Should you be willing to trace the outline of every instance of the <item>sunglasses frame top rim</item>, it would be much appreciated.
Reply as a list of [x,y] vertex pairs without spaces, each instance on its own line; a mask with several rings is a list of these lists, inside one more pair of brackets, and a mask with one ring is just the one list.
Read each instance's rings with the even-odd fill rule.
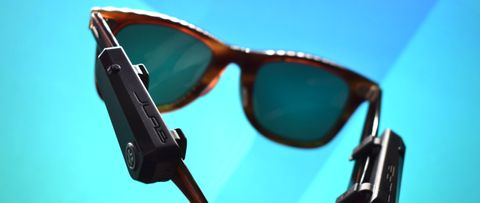
[[[207,88],[213,88],[212,81],[217,81],[221,74],[228,64],[233,63],[242,63],[244,59],[248,59],[247,54],[252,58],[257,57],[263,58],[261,62],[256,67],[247,69],[244,64],[239,65],[242,70],[241,83],[242,88],[247,90],[247,102],[243,104],[244,111],[249,121],[261,134],[274,141],[291,146],[305,148],[311,148],[323,146],[331,141],[362,102],[375,100],[375,98],[371,98],[372,93],[380,92],[380,88],[378,84],[363,76],[351,70],[323,58],[302,52],[279,50],[272,50],[258,51],[226,44],[219,40],[209,33],[192,24],[180,19],[156,12],[125,8],[105,7],[93,7],[91,12],[100,12],[106,19],[114,20],[117,25],[112,29],[115,34],[125,27],[132,24],[156,24],[161,23],[166,25],[170,24],[172,28],[180,30],[192,35],[206,44],[211,48],[214,53],[213,58],[223,58],[223,60],[212,62],[196,86],[176,103],[161,106],[157,106],[159,110],[166,112],[178,109],[192,102],[204,93]],[[336,75],[345,80],[349,87],[349,97],[347,103],[342,111],[342,116],[336,121],[336,125],[325,135],[318,140],[308,141],[289,140],[274,134],[263,128],[256,120],[253,114],[252,98],[253,90],[253,83],[256,71],[264,64],[274,61],[288,61],[288,60],[313,66],[324,69],[331,73]]]

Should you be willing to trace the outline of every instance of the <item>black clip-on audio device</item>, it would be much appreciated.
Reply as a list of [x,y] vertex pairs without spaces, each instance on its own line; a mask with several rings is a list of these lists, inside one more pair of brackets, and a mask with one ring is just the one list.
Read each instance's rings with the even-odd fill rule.
[[106,22],[99,13],[93,13],[91,27],[101,52],[98,56],[98,60],[101,65],[95,68],[96,81],[97,89],[106,106],[130,175],[133,179],[145,183],[149,183],[172,180],[182,191],[191,202],[208,202],[183,161],[186,152],[187,142],[186,138],[180,129],[169,130],[163,120],[147,90],[148,82],[148,73],[143,64],[132,65],[127,55],[110,30]]
[[[163,120],[147,90],[149,79],[147,70],[143,64],[132,65],[127,55],[112,33],[106,21],[99,12],[93,12],[90,26],[99,47],[98,61],[100,65],[95,68],[97,91],[105,103],[131,178],[144,183],[149,183],[172,180],[181,190],[190,202],[201,203],[208,202],[187,168],[183,161],[186,153],[187,141],[185,136],[180,129],[169,130]],[[371,136],[362,137],[362,142],[354,149],[351,159],[356,161],[349,189],[336,200],[337,203],[397,203],[398,199],[405,151],[405,146],[401,138],[390,130],[386,130],[381,137]],[[379,104],[375,104],[369,111],[370,119],[378,119]]]

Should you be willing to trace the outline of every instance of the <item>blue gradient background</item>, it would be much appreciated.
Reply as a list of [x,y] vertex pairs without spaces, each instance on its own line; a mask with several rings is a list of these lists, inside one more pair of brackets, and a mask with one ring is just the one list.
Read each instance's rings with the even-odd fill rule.
[[[60,3],[52,1],[6,1],[1,2],[0,58],[2,62],[0,76],[1,97],[0,102],[0,202],[186,202],[172,182],[147,185],[129,179],[106,109],[94,89],[93,68],[95,43],[88,28],[89,11],[92,6],[116,6],[158,11],[186,20],[206,30],[227,43],[258,49],[284,49],[313,53],[347,66],[379,82],[384,90],[384,104],[382,108],[381,128],[390,127],[402,135],[407,145],[407,154],[402,185],[401,202],[480,202],[476,192],[480,178],[480,136],[478,128],[480,96],[480,2],[473,0],[375,1],[296,1],[292,0],[270,1],[157,1],[151,0],[123,2],[113,1],[73,1]],[[352,165],[347,159],[352,149],[357,143],[365,112],[365,106],[361,107],[332,143],[323,148],[310,150],[295,149],[270,142],[261,136],[250,126],[241,109],[239,90],[239,69],[233,64],[227,70],[214,90],[187,107],[165,116],[170,127],[181,127],[187,134],[189,141],[187,163],[211,202],[331,202],[346,189]]]

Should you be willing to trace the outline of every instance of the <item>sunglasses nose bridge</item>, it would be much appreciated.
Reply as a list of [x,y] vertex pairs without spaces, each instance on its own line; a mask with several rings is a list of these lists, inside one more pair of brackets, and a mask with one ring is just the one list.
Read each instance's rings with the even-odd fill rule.
[[199,96],[203,96],[209,93],[216,85],[219,82],[220,78],[228,67],[231,65],[236,66],[241,69],[243,69],[242,65],[238,62],[241,62],[238,57],[238,53],[231,53],[224,56],[223,60],[219,61],[217,65],[214,66],[221,67],[219,72],[208,84],[202,91]]

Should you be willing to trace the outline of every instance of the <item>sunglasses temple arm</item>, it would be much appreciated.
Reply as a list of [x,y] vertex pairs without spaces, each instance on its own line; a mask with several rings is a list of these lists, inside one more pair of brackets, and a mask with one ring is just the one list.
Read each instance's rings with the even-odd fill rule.
[[378,133],[379,123],[380,113],[381,109],[381,98],[382,94],[380,89],[379,88],[374,99],[370,101],[367,112],[366,120],[364,124],[363,133],[362,131],[361,141],[370,136],[376,137]]
[[[370,100],[364,125],[360,141],[360,145],[366,140],[376,138],[378,133],[379,119],[380,115],[381,101],[381,91],[379,88],[377,93],[374,99]],[[371,156],[367,156],[360,159],[355,162],[350,184],[351,185],[364,182],[370,178],[371,172],[370,162]],[[354,156],[349,159],[354,160]]]
[[99,49],[102,50],[105,48],[111,47],[115,47],[119,46],[119,44],[116,38],[112,32],[106,21],[103,17],[99,12],[92,12],[91,17],[90,28],[92,31],[96,40],[98,45],[100,45]]
[[191,203],[204,203],[208,202],[206,198],[197,184],[186,166],[183,161],[181,161],[177,169],[176,174],[172,179],[172,180],[183,193]]

